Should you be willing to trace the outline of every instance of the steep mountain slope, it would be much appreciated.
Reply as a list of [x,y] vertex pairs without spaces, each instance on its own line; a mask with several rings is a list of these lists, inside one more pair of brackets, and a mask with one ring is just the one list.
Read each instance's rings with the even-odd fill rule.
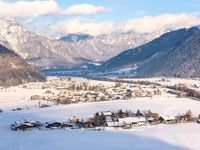
[[42,68],[58,68],[69,67],[80,66],[89,62],[94,62],[105,61],[127,49],[134,48],[151,40],[161,35],[164,31],[160,32],[150,33],[145,33],[125,32],[117,31],[113,33],[97,36],[92,36],[85,34],[72,34],[64,37],[59,40],[54,39],[50,39],[46,37],[39,35],[33,33],[28,30],[19,24],[13,21],[2,19],[0,19],[0,43],[9,48],[13,50],[23,58],[30,64],[35,67]]
[[70,41],[74,43],[76,47],[84,51],[86,53],[82,55],[84,55],[89,53],[90,55],[94,55],[92,60],[95,61],[105,61],[117,55],[126,49],[134,48],[150,41],[155,38],[160,36],[164,31],[160,32],[161,31],[150,33],[139,33],[130,31],[130,32],[115,31],[115,32],[107,34],[105,34],[97,36],[88,36],[84,38],[81,37],[80,34],[72,34],[68,36],[64,36],[64,37],[60,39],[64,39],[64,41]]
[[31,64],[37,67],[52,67],[62,65],[60,66],[65,65],[69,66],[74,64],[76,62],[75,61],[72,57],[69,52],[72,47],[72,46],[65,43],[61,44],[61,43],[55,40],[51,40],[47,38],[33,33],[27,30],[27,29],[13,21],[2,19],[0,19],[0,33],[3,38],[7,41],[12,49],[23,58],[25,59]]
[[199,51],[200,51],[199,47],[200,43],[198,43],[199,39],[198,36],[200,33],[199,29],[196,27],[188,29],[182,29],[174,31],[167,33],[156,39],[144,45],[137,48],[128,50],[111,59],[102,65],[100,68],[101,71],[110,71],[128,68],[134,68],[130,74],[137,76],[173,76],[188,77],[199,76],[200,74],[198,66],[199,62]]
[[0,44],[4,45],[5,46],[10,49],[13,48],[11,46],[4,37],[0,34]]
[[180,46],[172,52],[170,53],[165,57],[159,59],[155,59],[149,66],[145,66],[139,70],[138,71],[139,74],[143,74],[157,76],[171,76],[188,78],[191,77],[200,77],[200,65],[199,67],[200,61],[200,31],[196,32],[198,33],[195,33],[190,37]]
[[3,46],[1,44],[0,47],[0,86],[7,86],[16,85],[28,82],[43,81],[45,81],[45,76],[39,72],[38,72],[35,70],[21,58],[16,54],[13,51],[9,50]]

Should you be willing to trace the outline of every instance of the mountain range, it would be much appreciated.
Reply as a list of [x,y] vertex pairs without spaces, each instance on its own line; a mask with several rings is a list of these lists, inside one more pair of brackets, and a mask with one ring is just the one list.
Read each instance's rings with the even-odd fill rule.
[[0,86],[12,86],[21,84],[29,82],[44,81],[46,80],[45,76],[41,73],[37,71],[27,63],[19,56],[12,51],[8,49],[0,44]]
[[200,31],[198,27],[194,27],[187,29],[181,29],[167,33],[166,33],[150,42],[136,48],[127,50],[116,56],[112,58],[106,62],[98,68],[101,72],[120,73],[126,74],[131,76],[146,77],[160,76],[181,77],[187,78],[190,77],[200,77],[200,66],[199,68],[200,60]]
[[[168,30],[149,33],[138,33],[131,31],[127,32],[117,31],[108,34],[104,34],[96,36],[80,33],[68,34],[58,39],[53,39],[33,33],[19,24],[13,21],[4,19],[0,19],[0,44],[11,50],[21,57],[33,67],[41,69],[54,69],[54,73],[58,69],[69,69],[74,68],[83,69],[78,71],[78,74],[82,74],[82,70],[87,70],[84,75],[89,72],[89,74],[102,75],[114,74],[135,77],[171,76],[182,77],[200,77],[200,67],[197,65],[200,64],[200,30],[197,26],[192,28],[175,30],[175,31]],[[86,69],[92,68],[92,73]]]
[[89,62],[94,62],[105,61],[120,53],[126,49],[133,48],[148,42],[157,37],[161,35],[164,32],[144,33],[126,32],[118,31],[108,34],[101,35],[97,36],[93,36],[84,34],[73,34],[67,35],[59,39],[51,39],[47,37],[36,34],[30,31],[21,25],[11,20],[0,19],[0,43],[16,52],[18,54],[30,64],[35,67],[40,68],[60,68],[80,66]]

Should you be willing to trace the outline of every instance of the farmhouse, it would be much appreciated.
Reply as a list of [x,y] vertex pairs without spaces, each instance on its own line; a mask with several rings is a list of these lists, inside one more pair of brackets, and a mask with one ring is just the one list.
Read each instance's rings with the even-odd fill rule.
[[17,131],[21,130],[22,131],[28,130],[33,128],[33,125],[32,124],[22,123],[24,124],[15,125],[11,125],[12,130]]
[[176,118],[174,116],[170,115],[160,115],[159,120],[163,123],[169,124],[170,123],[175,123],[176,122]]
[[101,111],[103,112],[98,112],[99,115],[103,115],[105,118],[106,122],[108,122],[112,121],[112,112],[110,111]]
[[159,118],[152,117],[148,117],[150,118],[147,118],[148,123],[152,125],[155,125],[160,123],[160,122]]
[[146,121],[145,117],[128,117],[124,118],[118,118],[119,123],[124,125],[137,126],[145,125]]
[[64,128],[73,128],[74,124],[66,122],[64,123],[62,123],[61,127]]
[[117,121],[112,121],[114,122],[107,122],[106,125],[108,127],[114,127],[118,128],[119,127],[123,127],[123,123],[121,123]]
[[61,128],[62,126],[63,125],[59,122],[49,122],[51,123],[46,123],[45,127],[47,128],[54,129]]
[[38,128],[41,127],[41,123],[37,121],[32,121],[25,120],[21,121],[17,121],[13,124],[11,125],[11,129],[14,131],[19,131],[22,130],[20,131],[30,130],[34,128]]

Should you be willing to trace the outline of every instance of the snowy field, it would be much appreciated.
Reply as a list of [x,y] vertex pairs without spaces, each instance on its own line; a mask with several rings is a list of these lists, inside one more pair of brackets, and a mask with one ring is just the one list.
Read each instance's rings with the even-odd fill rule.
[[[164,96],[149,98],[138,98],[131,100],[125,100],[102,102],[65,105],[58,105],[46,108],[36,108],[35,105],[38,105],[38,101],[31,101],[27,98],[34,94],[41,94],[45,91],[41,89],[24,89],[17,87],[13,87],[6,90],[0,90],[0,108],[8,110],[14,107],[23,106],[23,107],[28,106],[32,108],[28,110],[26,108],[25,110],[12,112],[13,111],[5,111],[0,114],[0,150],[64,150],[68,149],[77,150],[134,150],[132,149],[141,150],[200,150],[200,145],[199,141],[200,137],[200,124],[194,123],[189,123],[173,125],[161,125],[154,126],[136,127],[130,130],[117,130],[95,131],[71,130],[53,130],[49,131],[41,130],[36,130],[21,132],[13,132],[10,128],[10,124],[16,121],[24,118],[43,122],[50,121],[66,121],[70,116],[85,117],[91,116],[98,111],[118,111],[119,109],[130,110],[134,112],[138,109],[143,110],[150,110],[161,114],[174,115],[185,112],[190,109],[194,115],[198,115],[200,112],[200,102],[186,98],[177,98],[173,96],[168,97]],[[94,83],[98,83],[100,81],[94,81]],[[74,80],[80,80],[78,77]],[[198,82],[192,81],[196,83]]]
[[[31,102],[30,97],[35,94],[39,94],[39,95],[44,93],[46,91],[42,89],[24,89],[19,86],[15,86],[17,87],[13,87],[5,89],[1,89],[0,92],[0,109],[3,109],[3,111],[13,111],[11,110],[19,107],[24,109],[29,108],[33,108],[38,107],[38,101],[32,101]],[[48,102],[44,101],[41,103],[47,104],[51,104],[51,102]]]
[[57,106],[46,108],[39,108],[16,112],[6,112],[0,114],[0,149],[5,150],[30,150],[34,149],[41,150],[52,150],[56,148],[60,150],[69,149],[73,149],[77,150],[80,149],[84,150],[88,149],[121,150],[130,150],[134,149],[143,150],[160,150],[161,148],[164,150],[198,150],[200,146],[199,140],[200,136],[200,125],[195,123],[191,124],[165,125],[142,127],[138,127],[132,130],[106,131],[82,131],[78,130],[68,131],[63,130],[53,131],[43,131],[37,130],[22,132],[14,132],[9,129],[10,124],[19,119],[27,118],[44,122],[54,120],[61,121],[65,121],[71,116],[75,115],[81,117],[86,117],[91,115],[97,111],[108,110],[129,109],[135,111],[138,109],[150,109],[159,113],[174,114],[184,112],[190,109],[196,114],[199,112],[200,104],[199,102],[187,99],[176,99],[172,100],[162,99],[157,100],[155,99],[135,99],[137,100],[126,101],[104,102],[93,103],[75,104],[63,106]]
[[8,133],[12,131],[7,131],[7,134],[2,137],[1,136],[0,149],[5,150],[55,150],[53,149],[62,150],[70,149],[75,150],[89,150],[87,149],[96,150],[134,150],[132,149],[141,150],[199,150],[199,142],[200,134],[199,136],[200,128],[198,124],[181,124],[179,125],[162,125],[150,128],[138,128],[134,130],[128,131],[100,131],[102,132],[87,131],[32,131],[21,133]]

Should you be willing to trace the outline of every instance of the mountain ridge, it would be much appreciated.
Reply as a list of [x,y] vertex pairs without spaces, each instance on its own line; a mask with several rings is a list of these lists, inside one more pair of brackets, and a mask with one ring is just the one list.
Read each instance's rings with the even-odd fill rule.
[[[192,43],[196,45],[192,45],[189,39],[197,40],[199,36],[193,37],[197,34],[200,34],[199,28],[193,27],[189,29],[181,29],[166,33],[150,42],[134,49],[127,50],[105,62],[99,69],[100,71],[109,72],[116,71],[120,69],[131,68],[137,66],[137,68],[132,70],[130,76],[148,77],[157,76],[167,76],[190,77],[200,77],[200,71],[197,67],[192,71],[191,69],[194,64],[198,64],[200,59],[198,61],[200,48],[194,50],[192,48],[188,49],[188,45],[191,47],[200,47],[198,42]],[[190,63],[187,64],[187,70],[183,65],[179,68],[180,63],[181,64],[185,62],[183,61],[186,60]],[[193,51],[196,56],[197,58],[191,55],[191,57],[185,56],[186,54],[190,54]],[[185,68],[186,71],[180,71]],[[180,59],[184,56],[184,60]],[[178,54],[182,52],[182,55]],[[191,62],[194,61],[195,63]],[[191,59],[191,61],[188,60]]]
[[87,39],[75,41],[76,42],[63,41],[55,39],[50,39],[44,36],[39,35],[31,32],[18,23],[8,20],[4,19],[0,19],[0,38],[0,43],[9,48],[13,50],[23,58],[30,64],[35,67],[40,68],[52,68],[69,67],[69,68],[82,65],[88,62],[94,62],[105,61],[114,56],[118,54],[125,49],[132,47],[135,47],[142,44],[147,42],[153,39],[162,33],[143,34],[137,33],[115,33],[104,35],[99,36]]
[[28,64],[18,55],[12,51],[8,49],[0,44],[0,82],[0,86],[13,86],[29,82],[45,81],[46,79],[44,75],[34,69]]

